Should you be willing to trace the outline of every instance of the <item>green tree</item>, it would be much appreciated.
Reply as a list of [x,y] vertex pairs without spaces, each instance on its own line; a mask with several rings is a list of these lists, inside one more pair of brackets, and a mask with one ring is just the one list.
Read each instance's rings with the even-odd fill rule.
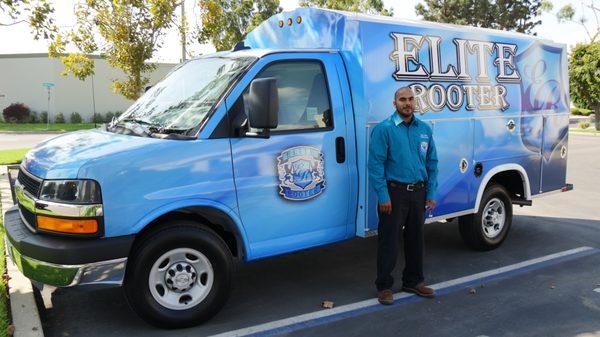
[[37,41],[40,37],[49,38],[53,37],[56,29],[52,16],[54,9],[47,0],[0,0],[0,13],[7,14],[11,21],[9,22],[0,22],[0,26],[11,26],[19,23],[26,22],[33,30],[34,37]]
[[574,103],[579,107],[592,108],[595,110],[596,118],[596,130],[600,130],[600,42],[592,42],[585,44],[577,44],[571,51],[569,63],[570,96]]
[[[137,99],[149,81],[148,77],[143,75],[156,69],[156,64],[146,63],[160,47],[160,39],[171,26],[175,24],[175,10],[181,4],[176,0],[86,0],[77,4],[75,8],[76,24],[71,30],[64,32],[59,32],[53,40],[49,47],[50,56],[60,58],[65,67],[62,75],[72,74],[82,80],[94,74],[94,62],[89,55],[99,53],[107,60],[110,65],[123,71],[125,75],[125,80],[114,79],[112,85],[113,90],[129,99]],[[77,52],[64,55],[66,48],[70,44],[76,48]]]
[[282,10],[279,6],[279,0],[260,0],[256,1],[242,0],[200,0],[202,27],[198,36],[198,41],[201,43],[211,42],[215,47],[217,51],[221,51],[230,49],[238,42],[242,41],[249,32],[271,16],[278,13]]
[[537,0],[424,0],[425,4],[417,4],[415,8],[417,14],[421,16],[426,20],[440,22],[482,27],[504,30],[510,30],[525,33],[531,33],[533,28],[540,24],[542,20],[536,20],[543,10],[547,10],[551,7],[547,1]]
[[371,14],[390,16],[393,16],[393,8],[387,9],[385,8],[382,0],[300,0],[300,6],[306,7],[313,6],[337,10],[341,10]]

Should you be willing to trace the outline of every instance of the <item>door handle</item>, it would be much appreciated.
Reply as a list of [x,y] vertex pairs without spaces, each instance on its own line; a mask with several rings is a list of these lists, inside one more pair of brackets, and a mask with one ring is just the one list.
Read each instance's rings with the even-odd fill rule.
[[337,163],[344,163],[346,158],[345,153],[345,141],[343,137],[337,137],[336,140],[336,157]]

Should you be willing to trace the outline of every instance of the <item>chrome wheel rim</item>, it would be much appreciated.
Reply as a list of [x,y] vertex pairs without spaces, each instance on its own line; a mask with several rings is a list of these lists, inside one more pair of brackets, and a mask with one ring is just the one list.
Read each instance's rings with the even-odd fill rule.
[[210,262],[206,256],[195,249],[187,248],[177,248],[164,253],[161,257],[156,260],[151,269],[149,276],[149,288],[153,298],[162,306],[174,310],[185,310],[193,307],[203,301],[209,293],[212,287],[214,279],[214,271]]
[[482,216],[482,227],[484,235],[488,238],[492,239],[498,236],[501,232],[505,224],[506,220],[506,211],[504,202],[497,198],[493,198],[488,202],[484,208]]

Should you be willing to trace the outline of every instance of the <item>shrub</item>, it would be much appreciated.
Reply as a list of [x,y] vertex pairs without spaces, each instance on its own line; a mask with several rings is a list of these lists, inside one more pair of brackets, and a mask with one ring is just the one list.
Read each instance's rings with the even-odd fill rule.
[[590,122],[588,121],[580,121],[579,124],[579,128],[583,129],[587,129],[590,125]]
[[91,122],[96,123],[104,123],[104,119],[101,113],[95,113],[92,118]]
[[105,116],[105,120],[107,123],[111,122],[114,116],[115,116],[114,113],[109,111],[110,112],[107,112]]
[[39,121],[37,116],[37,112],[33,111],[31,111],[29,121],[27,122],[32,123],[38,123]]
[[30,115],[30,109],[25,104],[21,103],[14,103],[7,107],[3,111],[3,117],[6,122],[11,123],[24,123],[29,121]]
[[580,110],[579,108],[581,115],[585,116],[589,116],[592,112],[593,114],[593,110],[587,109],[585,109],[581,108]]
[[76,112],[72,112],[70,116],[70,123],[75,124],[81,124],[82,122],[82,118],[80,114]]
[[581,112],[579,108],[575,107],[571,107],[570,111],[572,115],[581,115]]
[[48,121],[48,115],[47,111],[42,111],[40,114],[39,119],[40,123],[47,123]]
[[65,119],[63,114],[61,113],[63,112],[58,112],[55,117],[55,123],[65,123]]

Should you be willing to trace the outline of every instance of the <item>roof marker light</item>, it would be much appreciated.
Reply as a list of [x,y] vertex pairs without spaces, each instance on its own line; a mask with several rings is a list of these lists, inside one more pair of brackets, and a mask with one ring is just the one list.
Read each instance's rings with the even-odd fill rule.
[[296,19],[296,23],[299,24],[301,24],[302,20],[301,16],[298,16]]
[[294,21],[290,18],[288,18],[287,22],[288,26],[291,26],[293,22]]
[[279,23],[278,24],[281,29],[284,25],[284,21],[283,20],[279,20]]

